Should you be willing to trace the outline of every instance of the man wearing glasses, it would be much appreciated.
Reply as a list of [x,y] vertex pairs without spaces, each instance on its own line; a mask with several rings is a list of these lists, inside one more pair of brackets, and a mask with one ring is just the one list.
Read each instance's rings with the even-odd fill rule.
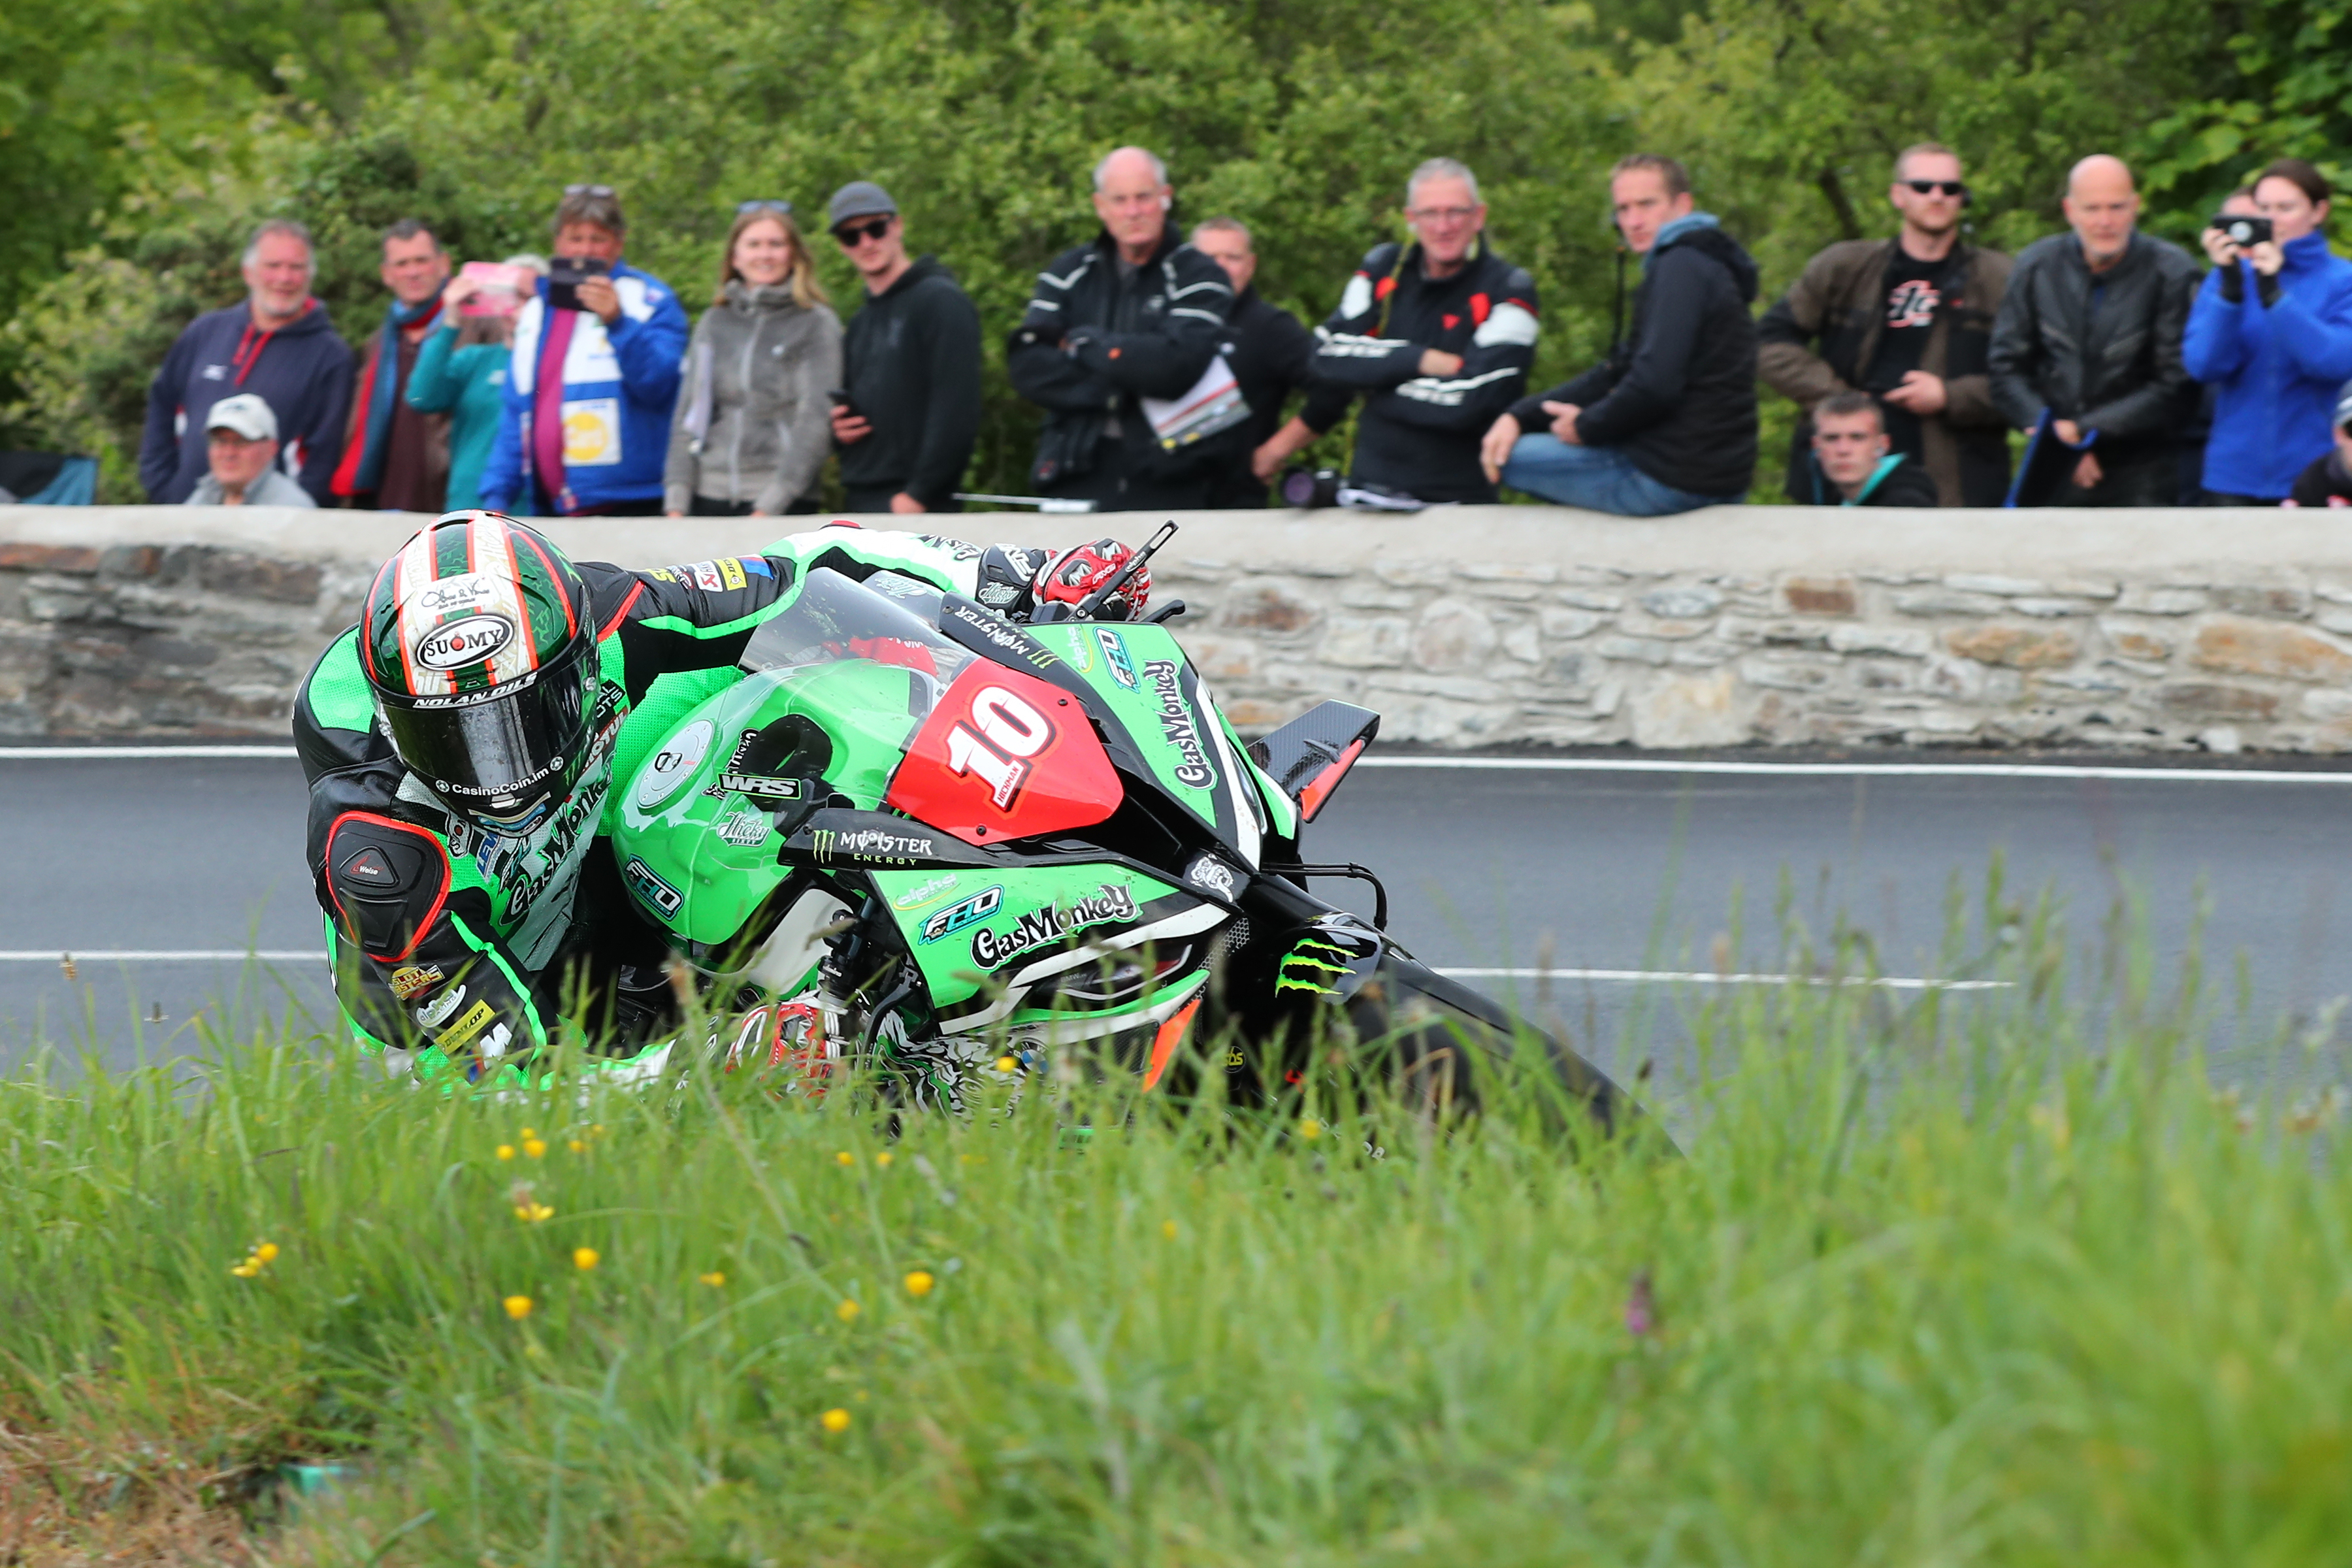
[[890,194],[874,182],[856,181],[841,187],[830,200],[827,222],[833,237],[865,283],[866,300],[848,323],[845,342],[844,401],[835,400],[830,416],[849,511],[908,514],[959,510],[953,495],[961,488],[977,436],[982,391],[980,324],[976,310],[950,272],[931,257],[908,258],[901,216]]
[[621,260],[626,224],[613,187],[598,184],[566,186],[554,220],[554,265],[517,316],[504,415],[479,485],[483,506],[512,516],[657,515],[663,508],[665,462],[689,323],[672,289]]
[[1039,275],[1022,321],[1008,343],[1007,371],[1014,390],[1046,412],[1029,481],[1045,497],[1093,500],[1104,510],[1199,510],[1212,506],[1220,476],[1230,462],[1247,411],[1213,378],[1234,294],[1223,268],[1186,243],[1172,216],[1173,195],[1162,160],[1139,147],[1122,147],[1096,166],[1092,204],[1102,228],[1095,239],[1061,253]]
[[1879,398],[1892,447],[1927,471],[1944,506],[2000,506],[2007,489],[2006,424],[1991,395],[1989,365],[1991,335],[2011,268],[2010,257],[1966,242],[1962,219],[1970,199],[1958,156],[1941,145],[1921,142],[1898,154],[1888,198],[1902,218],[1897,237],[1888,241],[1844,241],[1822,250],[1759,323],[1761,380],[1807,410],[1793,434],[1788,480],[1790,497],[1802,500],[1811,488],[1811,409],[1834,392],[1863,389]]
[[1404,208],[1413,241],[1380,245],[1365,256],[1330,317],[1319,328],[1305,408],[1259,450],[1267,471],[1339,422],[1353,396],[1364,396],[1348,476],[1351,487],[1426,502],[1494,502],[1496,489],[1480,466],[1481,437],[1523,392],[1540,328],[1532,276],[1494,253],[1482,237],[1487,214],[1473,172],[1456,160],[1440,157],[1423,162],[1407,180]]

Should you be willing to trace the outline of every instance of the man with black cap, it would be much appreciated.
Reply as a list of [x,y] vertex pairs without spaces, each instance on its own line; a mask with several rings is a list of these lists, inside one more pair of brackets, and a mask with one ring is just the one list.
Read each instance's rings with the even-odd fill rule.
[[867,299],[847,325],[844,345],[846,401],[836,399],[831,415],[848,511],[907,513],[958,510],[954,500],[976,442],[981,400],[981,336],[976,309],[949,271],[930,256],[908,258],[900,213],[889,194],[873,182],[856,181],[836,191],[829,203],[828,227],[864,281]]

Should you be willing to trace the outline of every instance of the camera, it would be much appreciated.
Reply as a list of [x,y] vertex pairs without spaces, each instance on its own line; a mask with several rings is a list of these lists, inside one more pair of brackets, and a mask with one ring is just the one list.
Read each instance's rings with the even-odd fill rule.
[[2210,226],[2221,232],[2230,242],[2242,249],[2273,239],[2273,221],[2270,217],[2241,215],[2220,215],[2213,218]]
[[578,286],[588,278],[610,275],[611,268],[608,262],[591,257],[555,258],[549,272],[548,305],[550,309],[580,310]]
[[1286,506],[1303,509],[1328,509],[1337,505],[1340,477],[1337,471],[1328,468],[1313,470],[1295,466],[1285,470],[1277,489]]

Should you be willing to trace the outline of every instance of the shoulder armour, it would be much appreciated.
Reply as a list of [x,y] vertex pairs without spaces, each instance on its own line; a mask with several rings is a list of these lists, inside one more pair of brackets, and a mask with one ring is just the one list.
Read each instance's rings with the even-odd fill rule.
[[1394,270],[1402,253],[1402,247],[1400,242],[1389,241],[1377,246],[1366,253],[1360,264],[1359,270],[1375,278],[1385,276]]
[[338,817],[328,831],[323,858],[327,883],[343,933],[374,961],[392,962],[409,956],[442,913],[452,888],[452,869],[447,850],[438,837],[422,826],[375,814],[353,811]]

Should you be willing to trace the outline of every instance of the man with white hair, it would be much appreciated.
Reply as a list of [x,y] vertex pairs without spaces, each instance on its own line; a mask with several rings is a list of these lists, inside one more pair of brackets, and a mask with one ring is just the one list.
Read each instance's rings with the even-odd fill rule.
[[1240,440],[1247,411],[1220,361],[1219,349],[1234,295],[1223,268],[1182,240],[1164,163],[1141,147],[1121,147],[1095,168],[1093,206],[1102,226],[1095,239],[1061,253],[1040,275],[1021,323],[1008,343],[1007,370],[1014,389],[1046,412],[1029,482],[1043,496],[1096,501],[1103,510],[1207,508]]
[[1404,215],[1415,238],[1410,244],[1383,243],[1366,254],[1330,315],[1318,329],[1306,406],[1259,451],[1277,462],[1339,424],[1354,398],[1364,399],[1347,478],[1353,489],[1427,502],[1493,502],[1496,489],[1480,467],[1480,440],[1491,423],[1523,395],[1538,333],[1537,294],[1532,276],[1492,251],[1483,237],[1488,211],[1471,169],[1453,158],[1434,157],[1415,167],[1406,184]]
[[[2077,163],[2071,171],[2063,207],[2073,232],[2047,237],[2020,253],[2000,308],[1990,349],[1990,392],[2008,424],[2031,433],[2047,414],[2052,436],[2080,453],[2052,500],[2071,505],[2145,507],[2174,504],[2179,488],[2175,446],[2198,401],[2183,356],[2184,334],[2200,274],[2187,251],[2135,227],[2140,204],[2130,169],[2113,155],[2095,154]],[[2020,496],[2021,505],[2046,498]]]
[[138,468],[152,503],[183,503],[209,470],[208,418],[215,403],[239,395],[256,395],[268,405],[278,426],[281,464],[316,500],[325,500],[341,452],[352,383],[353,356],[310,291],[315,260],[308,229],[292,220],[272,219],[257,226],[244,254],[242,270],[249,299],[236,305],[200,316],[182,333],[152,382]]

